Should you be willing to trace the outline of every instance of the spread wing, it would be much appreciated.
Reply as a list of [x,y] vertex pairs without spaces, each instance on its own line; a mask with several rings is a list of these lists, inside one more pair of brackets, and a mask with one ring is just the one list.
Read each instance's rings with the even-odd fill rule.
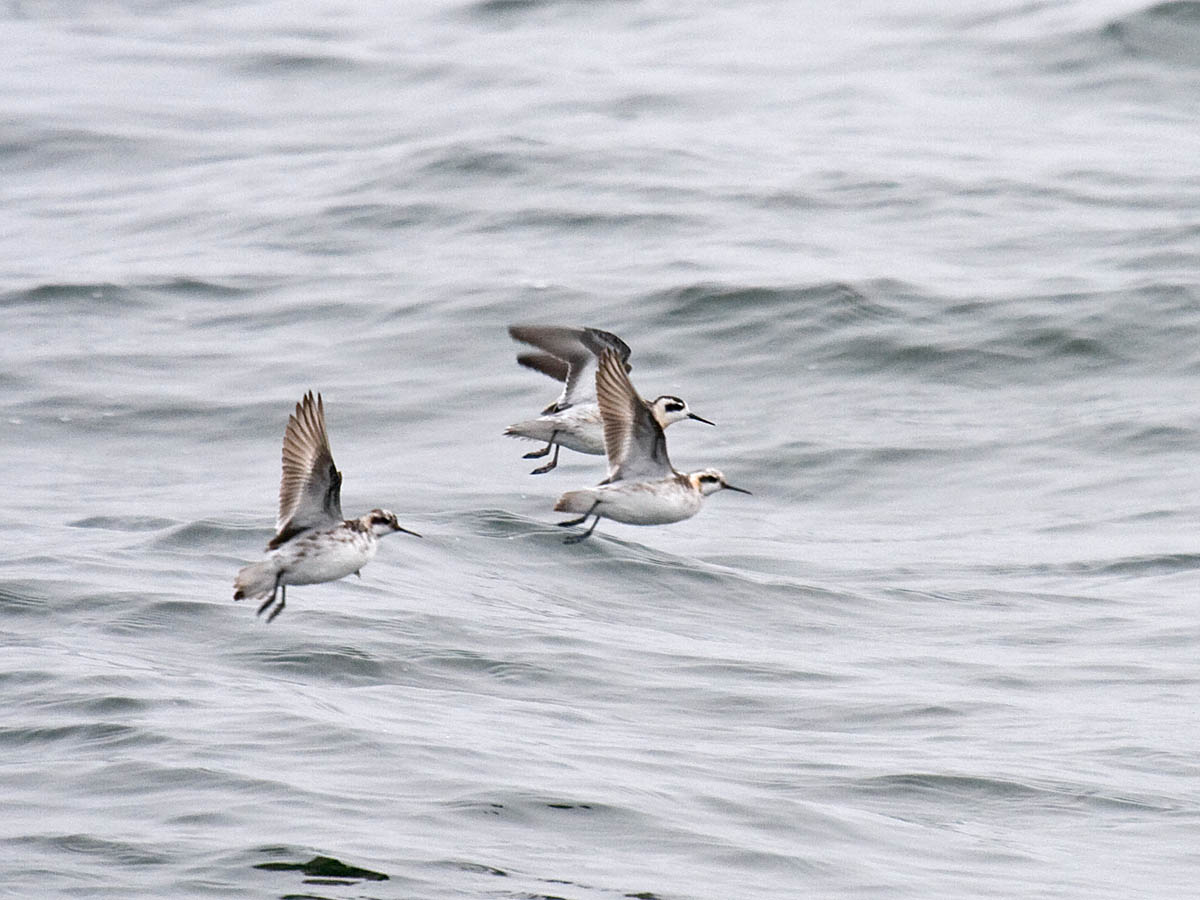
[[581,342],[598,357],[606,349],[611,349],[618,357],[626,372],[630,372],[632,368],[628,361],[631,354],[631,349],[624,341],[613,333],[589,327],[582,329]]
[[313,527],[326,527],[343,522],[340,498],[341,474],[335,466],[329,446],[321,396],[314,399],[311,390],[297,406],[287,425],[282,449],[282,472],[277,523],[277,534],[268,546],[273,549],[300,532]]
[[647,405],[637,393],[618,354],[611,348],[600,353],[596,378],[596,391],[604,427],[606,452],[609,464],[609,473],[606,482],[660,479],[675,474],[667,453],[664,433]]
[[577,404],[594,401],[595,375],[598,355],[605,349],[611,349],[629,369],[627,363],[631,350],[617,335],[597,329],[556,326],[524,325],[510,325],[509,332],[513,338],[536,347],[565,364],[565,375],[562,366],[547,365],[542,354],[524,354],[518,357],[519,362],[565,382],[562,393],[548,411],[558,411]]
[[547,353],[523,353],[518,355],[517,360],[520,365],[532,369],[561,382],[566,382],[569,374],[569,367],[567,362],[557,357]]

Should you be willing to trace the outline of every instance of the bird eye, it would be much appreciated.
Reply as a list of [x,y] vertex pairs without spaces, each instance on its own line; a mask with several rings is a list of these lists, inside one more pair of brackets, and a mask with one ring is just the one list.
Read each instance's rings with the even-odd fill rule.
[[678,403],[670,403],[666,405],[666,410],[669,412],[676,412],[680,411],[684,408],[682,404]]

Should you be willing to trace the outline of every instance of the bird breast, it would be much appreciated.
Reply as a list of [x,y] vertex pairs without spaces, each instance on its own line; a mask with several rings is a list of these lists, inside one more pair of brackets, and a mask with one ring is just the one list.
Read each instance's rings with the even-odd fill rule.
[[596,495],[602,502],[596,511],[605,517],[624,523],[645,525],[668,524],[689,518],[699,511],[702,501],[701,495],[676,479],[666,479],[652,482],[619,482],[595,488]]
[[298,536],[276,551],[281,568],[283,584],[314,584],[338,579],[357,571],[374,556],[378,546],[378,539],[370,532],[340,526],[330,530],[307,532]]

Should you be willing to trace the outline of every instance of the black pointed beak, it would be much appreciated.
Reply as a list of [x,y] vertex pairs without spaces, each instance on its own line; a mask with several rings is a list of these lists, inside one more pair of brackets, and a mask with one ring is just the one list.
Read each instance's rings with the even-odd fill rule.
[[688,418],[702,422],[711,425],[715,426],[715,423],[698,415],[694,413],[689,412]]
[[401,526],[397,525],[395,530],[420,538],[424,537],[422,535],[414,531],[405,528]]
[[729,484],[725,484],[723,489],[730,490],[749,495],[753,494],[749,491]]

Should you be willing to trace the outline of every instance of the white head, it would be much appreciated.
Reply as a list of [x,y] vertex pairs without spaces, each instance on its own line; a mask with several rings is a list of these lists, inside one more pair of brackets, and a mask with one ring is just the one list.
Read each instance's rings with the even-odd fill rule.
[[365,527],[378,538],[394,532],[401,532],[420,537],[417,533],[400,526],[396,516],[390,511],[379,509],[375,509],[360,518]]
[[665,428],[671,424],[689,418],[712,425],[715,423],[693,413],[682,399],[671,395],[663,395],[655,399],[650,405],[651,410],[660,427]]
[[725,489],[747,494],[752,492],[728,484],[722,472],[716,469],[710,468],[689,474],[688,477],[692,484],[701,494],[706,496],[720,490]]

